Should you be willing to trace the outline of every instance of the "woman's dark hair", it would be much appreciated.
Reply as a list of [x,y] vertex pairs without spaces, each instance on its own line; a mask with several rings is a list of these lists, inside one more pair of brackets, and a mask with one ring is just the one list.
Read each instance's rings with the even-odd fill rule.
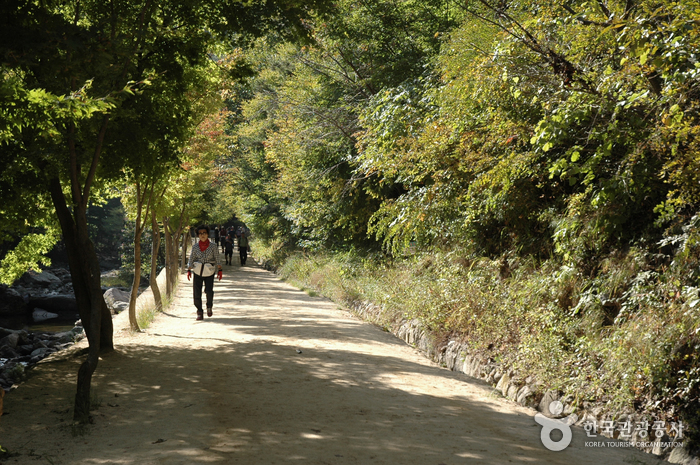
[[201,230],[205,230],[207,233],[207,235],[210,235],[210,228],[206,225],[202,225],[198,227],[197,226],[196,232],[198,235]]

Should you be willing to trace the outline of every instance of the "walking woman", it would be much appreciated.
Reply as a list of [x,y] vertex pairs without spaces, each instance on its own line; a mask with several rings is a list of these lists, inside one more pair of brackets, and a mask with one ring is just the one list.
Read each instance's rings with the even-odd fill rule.
[[197,310],[197,315],[196,320],[203,320],[202,291],[202,284],[204,284],[206,299],[207,316],[211,317],[213,314],[214,279],[217,268],[219,282],[222,278],[222,267],[218,251],[218,246],[213,242],[209,240],[209,227],[203,225],[196,229],[199,240],[192,248],[189,259],[187,277],[189,281],[192,277],[192,272],[194,271],[193,291],[194,299],[194,304]]

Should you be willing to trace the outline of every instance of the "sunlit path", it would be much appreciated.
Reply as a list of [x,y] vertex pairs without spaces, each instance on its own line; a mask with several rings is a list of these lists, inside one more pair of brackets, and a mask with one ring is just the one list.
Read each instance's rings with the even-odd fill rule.
[[[225,267],[225,278],[215,285],[214,317],[196,323],[190,284],[185,280],[179,287],[175,303],[144,333],[134,336],[118,331],[117,353],[104,357],[93,385],[101,402],[87,436],[74,436],[66,425],[72,392],[75,361],[44,364],[27,384],[7,399],[8,414],[0,427],[4,447],[22,453],[14,463],[36,463],[36,456],[47,457],[54,463],[117,464],[239,463],[244,464],[298,463],[303,464],[351,463],[362,464],[548,463],[552,464],[657,463],[656,459],[637,451],[584,447],[578,430],[573,444],[563,452],[550,452],[542,446],[533,413],[500,398],[487,386],[433,365],[411,348],[382,330],[358,320],[326,299],[311,297],[250,262],[247,267]],[[44,402],[45,418],[27,419],[22,413],[24,404]],[[56,387],[46,390],[47,382]]]

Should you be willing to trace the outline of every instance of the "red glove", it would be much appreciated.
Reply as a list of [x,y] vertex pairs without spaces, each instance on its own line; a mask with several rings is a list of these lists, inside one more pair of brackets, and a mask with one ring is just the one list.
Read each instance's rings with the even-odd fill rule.
[[218,280],[220,281],[222,279],[223,275],[223,271],[221,270],[219,270],[218,273]]
[[191,278],[191,270],[188,270],[187,272],[187,276],[188,282]]

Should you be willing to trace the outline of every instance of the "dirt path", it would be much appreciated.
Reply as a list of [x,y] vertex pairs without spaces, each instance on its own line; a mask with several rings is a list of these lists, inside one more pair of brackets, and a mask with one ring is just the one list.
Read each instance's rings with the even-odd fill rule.
[[[561,452],[549,452],[539,440],[540,428],[533,419],[534,412],[498,397],[488,385],[435,366],[410,347],[379,329],[362,322],[326,299],[310,297],[253,264],[244,268],[226,267],[226,277],[216,285],[214,317],[195,323],[190,284],[185,280],[173,305],[144,334],[132,335],[122,329],[115,334],[116,352],[104,357],[92,384],[100,406],[94,413],[95,421],[84,434],[70,426],[72,400],[79,357],[65,355],[36,367],[29,381],[5,397],[6,414],[0,423],[0,444],[18,455],[6,460],[7,464],[264,464],[287,463],[310,464],[397,464],[524,463],[575,464],[660,463],[656,458],[635,450],[585,447],[583,430],[575,428],[573,444]],[[125,315],[118,316],[115,324],[126,324]]]

